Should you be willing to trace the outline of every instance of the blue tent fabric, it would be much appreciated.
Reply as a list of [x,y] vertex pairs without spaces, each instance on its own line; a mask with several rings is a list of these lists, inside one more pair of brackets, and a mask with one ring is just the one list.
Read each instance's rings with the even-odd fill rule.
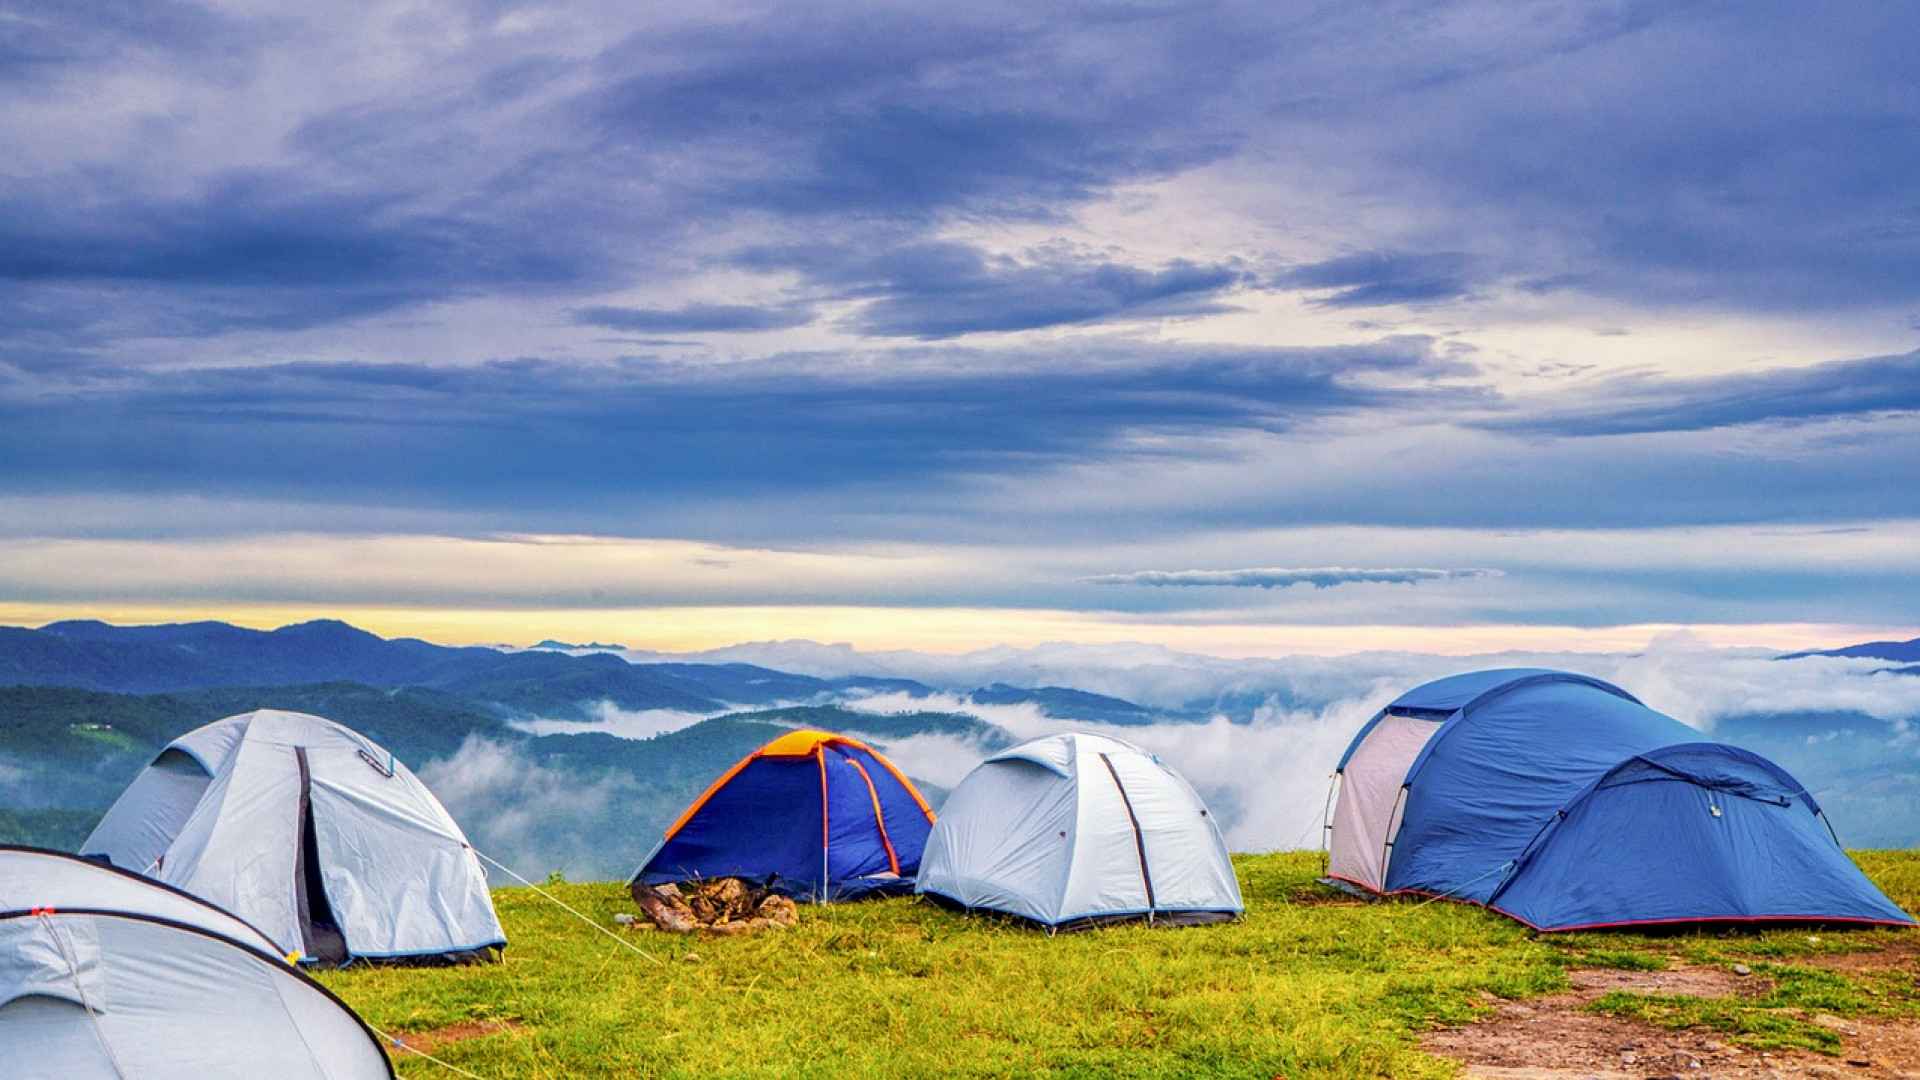
[[1470,672],[1438,679],[1409,690],[1368,721],[1352,741],[1336,767],[1344,769],[1354,752],[1385,716],[1394,715],[1444,722],[1475,706],[1529,686],[1558,683],[1586,686],[1639,705],[1639,700],[1623,689],[1593,677],[1549,669],[1531,668],[1507,668]]
[[1456,676],[1418,687],[1391,703],[1358,734],[1340,762],[1342,772],[1385,717],[1401,716],[1435,725],[1408,765],[1396,808],[1382,835],[1390,836],[1384,875],[1368,888],[1442,896],[1487,905],[1540,929],[1744,919],[1782,919],[1913,924],[1852,863],[1833,836],[1811,795],[1775,764],[1745,750],[1701,741],[1697,731],[1645,706],[1629,693],[1595,678],[1543,669],[1503,669]]
[[1468,696],[1421,753],[1409,771],[1403,818],[1387,880],[1388,890],[1427,892],[1484,903],[1551,814],[1623,758],[1657,747],[1696,740],[1699,733],[1596,680],[1572,680],[1529,670]]
[[1732,920],[1912,922],[1880,892],[1836,844],[1811,796],[1778,766],[1744,750],[1719,744],[1699,743],[1652,750],[1619,765],[1557,815],[1489,906],[1540,930],[1561,930],[1656,923]]
[[634,877],[649,886],[719,876],[769,881],[775,890],[807,900],[848,900],[875,893],[910,892],[931,825],[932,813],[909,781],[872,749],[856,740],[814,732],[794,732],[748,757],[713,785],[668,832]]

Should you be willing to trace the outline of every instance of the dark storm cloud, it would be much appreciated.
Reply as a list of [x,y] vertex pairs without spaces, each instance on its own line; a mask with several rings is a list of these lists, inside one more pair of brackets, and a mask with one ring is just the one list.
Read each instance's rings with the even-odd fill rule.
[[[573,251],[519,222],[478,219],[410,206],[402,193],[321,192],[297,174],[257,174],[230,178],[203,193],[166,202],[138,203],[121,200],[75,205],[51,197],[0,196],[0,280],[49,318],[67,321],[84,336],[199,336],[231,329],[288,329],[326,323],[432,300],[511,287],[533,293],[579,282],[593,272],[591,251]],[[0,342],[38,321],[30,318],[0,326]]]
[[1107,585],[1137,585],[1163,587],[1224,587],[1273,589],[1305,584],[1317,589],[1356,584],[1415,584],[1423,582],[1457,580],[1500,576],[1500,571],[1488,569],[1435,569],[1401,568],[1362,569],[1331,567],[1295,569],[1273,568],[1230,570],[1144,571],[1101,575],[1090,578],[1091,583]]
[[[603,43],[570,52],[489,30],[504,6],[461,13],[466,36],[408,87],[386,85],[295,108],[272,166],[206,155],[188,178],[157,176],[138,149],[0,177],[1,271],[22,290],[83,286],[118,313],[92,328],[102,338],[320,324],[459,296],[549,294],[586,298],[716,264],[751,263],[770,241],[899,255],[865,282],[871,301],[852,325],[873,336],[931,339],[980,330],[1012,331],[1138,315],[1207,313],[1233,273],[1224,258],[1153,267],[1123,256],[1037,254],[1004,264],[977,252],[916,276],[911,253],[944,246],[950,224],[1060,222],[1115,189],[1256,151],[1272,155],[1305,199],[1275,198],[1274,223],[1329,228],[1351,254],[1293,267],[1269,282],[1335,308],[1448,303],[1508,284],[1598,292],[1651,304],[1777,310],[1911,302],[1920,295],[1920,217],[1909,180],[1920,165],[1920,106],[1907,55],[1920,15],[1905,5],[1825,11],[1792,4],[1443,5],[951,7],[935,14],[869,5],[774,5],[745,17],[645,22],[603,12]],[[190,80],[217,66],[240,93],[272,33],[348,34],[170,3],[29,4],[0,26],[0,84],[37,101],[57,94],[34,73],[57,70],[69,88],[159,70]],[[223,106],[158,89],[140,129],[166,146]],[[1348,202],[1390,208],[1399,235],[1340,237]],[[792,262],[830,285],[842,265]],[[744,224],[751,241],[695,243]]]
[[638,308],[615,306],[594,306],[573,311],[573,321],[578,324],[643,333],[741,332],[776,330],[807,325],[815,320],[813,313],[802,306],[789,304],[768,306],[694,304],[672,309]]
[[11,0],[0,14],[0,83],[41,81],[75,69],[137,55],[189,55],[204,63],[239,45],[245,36],[237,24],[200,5],[169,0]]
[[[748,214],[767,236],[802,230],[809,245],[910,248],[953,213],[1047,221],[1124,181],[1163,175],[1224,153],[1231,140],[1194,115],[1205,88],[1226,86],[1225,63],[1191,69],[1158,37],[1172,16],[1143,12],[1102,17],[1099,40],[1081,47],[1072,15],[949,12],[940,20],[884,9],[778,8],[742,23],[632,32],[583,62],[479,46],[424,75],[416,92],[367,97],[293,116],[274,164],[195,160],[190,183],[159,183],[141,156],[0,181],[0,276],[29,291],[83,285],[117,313],[91,327],[99,338],[313,325],[465,295],[605,292],[641,279],[671,279],[696,261],[685,245]],[[1084,321],[1153,300],[1218,288],[1216,268],[1094,266],[1034,269],[1025,284],[1059,295],[1001,323],[1012,327]],[[981,311],[942,310],[903,278],[869,317],[874,333],[938,338],[982,325]],[[120,71],[119,45],[161,17],[126,7],[119,36],[88,30],[59,61],[77,75]],[[191,66],[197,39],[244,29],[208,13],[182,9],[139,46]],[[68,20],[51,7],[15,44],[22,57],[52,50]],[[1020,285],[1005,273],[977,273],[975,306]],[[730,328],[724,313],[687,312],[686,331]]]
[[1276,281],[1285,286],[1312,291],[1326,291],[1316,302],[1329,307],[1364,307],[1390,304],[1423,305],[1467,296],[1476,286],[1473,258],[1456,252],[1421,254],[1377,252],[1344,256],[1314,264],[1292,268],[1279,274]]
[[[873,4],[521,10],[507,4],[287,8],[256,18],[157,0],[153,4],[13,4],[0,42],[0,495],[184,493],[201,499],[486,512],[505,527],[646,530],[659,501],[709,508],[714,534],[872,528],[860,541],[894,539],[881,513],[937,522],[941,537],[989,518],[1023,542],[1307,524],[1575,528],[1919,515],[1912,354],[1705,380],[1668,370],[1508,400],[1440,357],[1509,348],[1475,333],[1340,348],[1199,348],[1168,339],[1273,331],[1275,342],[1347,340],[1332,320],[1347,312],[1403,327],[1468,306],[1497,330],[1514,289],[1566,295],[1540,307],[1637,331],[1682,308],[1714,321],[1920,311],[1920,85],[1910,75],[1920,9],[1783,3],[962,5],[916,10]],[[682,364],[602,361],[629,335],[703,336]],[[802,327],[853,355],[767,355],[760,335]],[[1068,511],[1021,488],[1054,470],[1086,484],[1087,510]],[[1100,343],[1046,348],[1019,335],[1059,327],[1101,327]],[[1197,329],[1173,322],[1243,307],[1250,316]],[[997,353],[928,345],[988,333]],[[445,368],[522,351],[548,358]],[[1409,553],[1382,566],[1456,565]]]
[[604,81],[578,100],[579,111],[593,119],[600,153],[637,162],[667,147],[709,155],[708,202],[802,216],[845,215],[920,223],[957,209],[1025,219],[1053,218],[1073,203],[1124,179],[1160,175],[1223,153],[1229,142],[1192,111],[1207,92],[1225,89],[1247,56],[1226,49],[1209,65],[1188,64],[1185,52],[1201,44],[1169,31],[1186,21],[1181,14],[1144,9],[1096,14],[1065,8],[949,7],[936,17],[878,6],[777,5],[740,24],[636,34],[599,58]]
[[463,370],[410,365],[310,364],[131,375],[109,388],[85,381],[53,394],[42,384],[4,396],[0,411],[0,490],[212,491],[256,497],[298,490],[302,498],[528,510],[591,500],[629,505],[663,493],[714,500],[852,489],[893,490],[1075,459],[1133,432],[1279,431],[1313,419],[1385,407],[1405,395],[1356,385],[1355,376],[1450,370],[1422,340],[1390,340],[1372,346],[1293,350],[1164,348],[1143,356],[1092,350],[1069,356],[942,354],[907,373],[809,368],[803,356],[718,374],[658,363],[581,365],[519,360]]
[[1647,376],[1610,380],[1529,410],[1526,416],[1483,421],[1487,427],[1532,433],[1577,436],[1686,432],[1764,423],[1797,423],[1920,411],[1920,351],[1902,355],[1829,362],[1813,366],[1699,379],[1665,379]]
[[1705,306],[1730,310],[1815,310],[1910,302],[1920,293],[1920,214],[1909,179],[1920,164],[1920,102],[1906,44],[1920,34],[1920,9],[1903,6],[1857,7],[1838,12],[1774,3],[1617,5],[1588,12],[1588,25],[1567,27],[1527,50],[1503,52],[1497,34],[1525,42],[1524,15],[1488,21],[1496,36],[1446,52],[1416,31],[1410,76],[1489,44],[1489,61],[1430,80],[1357,80],[1374,95],[1340,103],[1341,145],[1359,149],[1368,194],[1414,212],[1427,239],[1481,253],[1517,280],[1558,280],[1658,307]]
[[1192,315],[1225,310],[1216,298],[1239,284],[1245,275],[1229,265],[1202,266],[1181,260],[1161,269],[1144,269],[1064,251],[1043,251],[1026,260],[988,256],[967,244],[930,242],[900,246],[869,257],[841,250],[799,249],[754,252],[751,263],[757,267],[799,269],[839,297],[867,301],[851,322],[865,336],[936,340],[973,332],[1012,331],[1121,319]]

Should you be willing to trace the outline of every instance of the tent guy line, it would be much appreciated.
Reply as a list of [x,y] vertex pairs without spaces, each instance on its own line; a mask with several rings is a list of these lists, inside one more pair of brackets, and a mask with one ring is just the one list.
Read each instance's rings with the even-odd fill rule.
[[601,933],[611,938],[623,946],[658,965],[665,966],[664,962],[634,945],[616,933],[608,930],[587,916],[552,895],[515,871],[475,848],[468,848],[479,858],[503,871],[520,883]]
[[401,1037],[391,1035],[369,1024],[369,1028],[389,1046],[405,1051],[457,1074],[475,1080],[486,1080],[477,1074],[455,1065],[404,1042]]

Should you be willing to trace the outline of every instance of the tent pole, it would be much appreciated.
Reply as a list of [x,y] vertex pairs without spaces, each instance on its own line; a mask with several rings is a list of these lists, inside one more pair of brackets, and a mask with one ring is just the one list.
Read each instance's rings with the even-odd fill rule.
[[1335,793],[1342,778],[1342,772],[1337,769],[1330,776],[1325,805],[1323,809],[1323,827],[1320,844],[1322,859],[1322,877],[1326,877],[1330,872],[1330,834],[1333,827],[1332,820]]

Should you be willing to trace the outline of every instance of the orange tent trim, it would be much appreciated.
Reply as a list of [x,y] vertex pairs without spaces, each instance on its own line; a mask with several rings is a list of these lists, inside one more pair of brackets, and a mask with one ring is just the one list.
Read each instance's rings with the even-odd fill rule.
[[934,813],[909,779],[881,755],[859,740],[840,735],[813,730],[796,730],[780,736],[741,760],[710,785],[664,833],[664,839],[671,839],[707,802],[712,796],[755,760],[763,757],[794,758],[813,757],[821,761],[824,797],[824,758],[821,752],[822,745],[839,743],[866,751],[883,764],[912,796],[930,823],[935,819]]

